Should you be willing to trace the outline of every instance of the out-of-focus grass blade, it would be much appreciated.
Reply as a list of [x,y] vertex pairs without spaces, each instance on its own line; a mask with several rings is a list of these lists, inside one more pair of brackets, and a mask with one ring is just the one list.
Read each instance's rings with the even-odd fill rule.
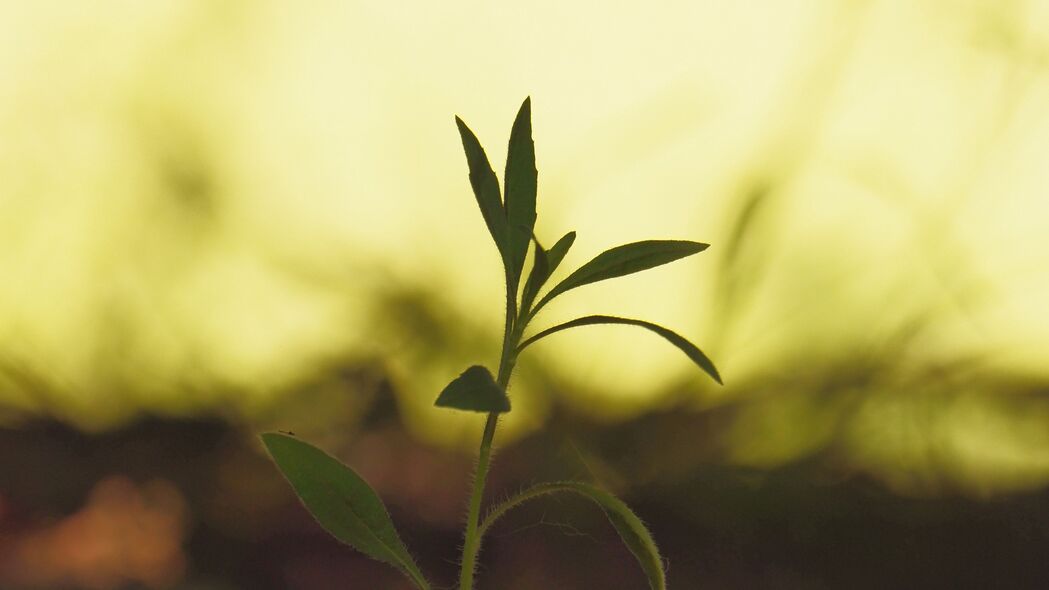
[[508,237],[506,215],[503,206],[498,180],[481,145],[475,135],[460,118],[455,118],[460,133],[469,168],[469,178],[477,202],[485,222],[496,244],[504,263],[508,267]]
[[666,582],[660,554],[651,534],[634,512],[622,501],[613,495],[594,486],[582,482],[564,481],[539,484],[524,491],[495,507],[481,525],[480,531],[483,535],[493,523],[510,509],[526,501],[545,495],[561,492],[567,492],[579,494],[594,502],[600,506],[621,538],[623,542],[639,562],[652,590],[665,590]]
[[322,527],[339,540],[352,546],[366,555],[400,569],[419,589],[426,590],[430,587],[399,537],[382,501],[367,483],[351,469],[315,446],[288,435],[277,433],[266,433],[261,436],[266,448],[305,506]]
[[679,240],[649,240],[618,246],[602,253],[578,269],[553,288],[536,306],[537,311],[560,293],[591,283],[627,275],[656,267],[705,250],[710,245],[696,242]]
[[505,209],[508,228],[507,245],[509,272],[513,287],[518,286],[536,220],[537,169],[535,163],[535,153],[532,135],[530,98],[526,98],[520,108],[513,125],[509,141],[504,180]]
[[581,326],[604,324],[614,324],[638,326],[649,330],[663,337],[687,355],[698,366],[718,383],[723,384],[718,371],[712,361],[696,346],[680,335],[666,328],[647,321],[603,315],[592,315],[569,321],[542,331],[527,339],[519,345],[518,351],[547,336],[560,331]]
[[495,381],[488,369],[478,365],[470,367],[445,387],[435,402],[435,406],[488,413],[492,412],[501,413],[509,412],[511,408],[509,399],[506,393]]

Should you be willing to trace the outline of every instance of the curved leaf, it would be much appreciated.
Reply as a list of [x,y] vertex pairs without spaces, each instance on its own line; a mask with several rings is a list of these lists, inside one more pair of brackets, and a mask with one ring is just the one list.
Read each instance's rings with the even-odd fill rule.
[[574,242],[576,235],[574,231],[562,236],[549,251],[543,249],[539,242],[535,239],[535,259],[532,269],[526,282],[522,297],[521,307],[524,311],[528,311],[538,292],[558,267]]
[[545,495],[561,492],[569,492],[581,495],[599,505],[606,515],[626,546],[637,559],[644,572],[652,590],[665,590],[666,586],[665,576],[659,551],[650,532],[625,503],[610,493],[591,485],[580,482],[565,481],[539,484],[520,493],[492,509],[478,530],[482,536],[494,522],[509,510],[526,501]]
[[511,285],[516,288],[519,283],[530,241],[533,233],[537,215],[536,210],[537,176],[534,146],[532,135],[530,97],[524,100],[515,119],[509,140],[504,180],[505,211],[508,229],[507,236],[507,249],[508,271],[512,280]]
[[649,240],[619,246],[605,251],[578,269],[551,290],[536,306],[536,311],[558,295],[566,291],[591,283],[627,275],[656,267],[705,250],[710,245],[702,243],[680,240]]
[[446,386],[435,402],[435,406],[487,413],[502,413],[509,412],[511,408],[509,399],[503,389],[498,385],[487,368],[476,365],[468,368],[458,377]]
[[477,202],[489,231],[495,242],[505,265],[507,265],[507,229],[506,214],[503,207],[498,180],[481,145],[475,135],[457,115],[455,120],[459,130],[468,164],[470,182]]
[[697,365],[718,383],[723,384],[720,376],[714,364],[700,349],[683,337],[668,329],[653,323],[641,320],[601,315],[593,315],[575,319],[542,331],[522,342],[518,347],[519,352],[531,344],[551,334],[575,327],[602,324],[614,324],[638,326],[649,330],[663,337],[683,352]]
[[367,483],[351,469],[315,446],[288,435],[277,433],[266,433],[260,436],[270,454],[307,509],[324,529],[341,541],[369,556],[398,568],[420,589],[426,590],[430,587],[400,539],[381,500]]

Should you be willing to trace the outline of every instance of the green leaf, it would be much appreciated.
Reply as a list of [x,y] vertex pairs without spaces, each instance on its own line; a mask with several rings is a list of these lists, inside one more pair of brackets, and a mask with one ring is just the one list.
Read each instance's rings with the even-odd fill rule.
[[560,331],[581,326],[603,324],[614,324],[638,326],[649,330],[663,337],[683,352],[697,365],[718,383],[723,384],[720,376],[714,364],[700,349],[683,337],[668,329],[653,323],[641,320],[601,315],[593,315],[572,320],[542,331],[522,342],[518,348],[518,352],[533,343],[547,336]]
[[551,290],[536,306],[536,311],[558,295],[566,291],[588,284],[638,272],[662,265],[705,250],[710,245],[702,243],[678,240],[649,240],[618,246],[602,253],[578,269]]
[[508,228],[507,247],[508,271],[514,290],[519,283],[530,241],[532,237],[536,220],[537,168],[536,170],[534,144],[532,136],[530,98],[526,98],[522,104],[516,117],[510,134],[504,179],[505,210]]
[[430,586],[416,565],[399,537],[381,500],[367,483],[351,469],[318,448],[294,437],[278,433],[265,433],[261,437],[270,454],[305,506],[323,528],[339,540],[352,546],[366,555],[400,569],[419,589],[428,590]]
[[566,234],[548,251],[544,250],[539,242],[535,239],[535,259],[532,269],[526,282],[522,297],[521,308],[527,311],[533,302],[539,291],[560,264],[574,242],[576,235],[574,231]]
[[641,521],[626,504],[611,494],[594,486],[580,482],[565,481],[539,484],[522,492],[499,505],[492,510],[480,527],[479,531],[482,536],[494,522],[509,510],[531,499],[550,494],[561,492],[568,492],[581,495],[599,505],[606,515],[624,543],[638,561],[644,572],[652,590],[665,590],[666,582],[660,554],[651,534]]
[[523,312],[527,312],[539,290],[550,274],[549,265],[550,265],[549,252],[544,249],[538,240],[533,234],[534,248],[534,256],[532,268],[527,279],[521,298],[521,308]]
[[549,274],[552,274],[559,266],[565,256],[573,244],[577,234],[572,230],[558,240],[552,248],[548,252]]
[[436,406],[472,411],[489,413],[493,412],[500,413],[509,412],[511,408],[509,399],[503,389],[497,384],[489,371],[484,367],[476,365],[470,367],[445,387],[435,402]]
[[477,202],[489,231],[495,242],[505,265],[507,265],[507,231],[506,214],[503,207],[498,180],[481,145],[475,135],[460,118],[455,117],[461,137],[469,168],[469,178]]

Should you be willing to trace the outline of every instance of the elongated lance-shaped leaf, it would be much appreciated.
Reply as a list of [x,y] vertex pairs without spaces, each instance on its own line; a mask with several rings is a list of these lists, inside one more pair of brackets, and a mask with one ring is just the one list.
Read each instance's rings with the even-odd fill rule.
[[679,240],[651,240],[627,244],[613,248],[602,253],[578,269],[553,288],[535,307],[536,312],[556,296],[567,291],[587,284],[631,274],[659,266],[702,251],[709,247],[709,244]]
[[519,283],[530,241],[532,237],[536,220],[537,169],[535,163],[535,153],[532,135],[530,98],[526,98],[520,108],[513,125],[509,141],[504,179],[505,183],[504,195],[506,216],[508,228],[507,244],[510,284],[515,290]]
[[712,361],[696,346],[680,335],[666,328],[647,321],[603,315],[593,315],[575,319],[542,331],[527,339],[520,344],[518,348],[519,352],[536,341],[557,332],[575,327],[602,324],[615,324],[637,326],[647,329],[663,337],[687,355],[690,359],[719,384],[723,384],[718,371]]
[[460,118],[455,117],[461,137],[469,168],[469,179],[477,202],[489,231],[497,246],[504,264],[509,272],[508,257],[506,214],[504,210],[498,180],[481,145],[475,135]]
[[573,230],[564,236],[548,251],[544,250],[539,242],[535,239],[535,262],[526,282],[522,297],[521,308],[527,311],[533,302],[539,291],[558,267],[574,242],[576,235]]
[[488,413],[494,412],[499,413],[509,412],[511,408],[509,399],[505,391],[498,385],[490,372],[483,366],[476,365],[468,368],[458,377],[446,386],[435,402],[435,406]]
[[529,500],[554,493],[567,492],[581,495],[597,504],[602,509],[621,538],[623,542],[639,562],[652,590],[665,590],[666,582],[660,554],[651,534],[634,512],[622,501],[610,493],[588,484],[571,481],[564,481],[539,484],[523,491],[492,509],[478,531],[483,535],[494,522],[511,509]]
[[398,568],[421,590],[428,590],[430,586],[405,548],[381,500],[367,483],[351,469],[315,446],[288,435],[277,433],[265,433],[261,437],[268,451],[307,509],[324,529],[341,541],[369,556]]

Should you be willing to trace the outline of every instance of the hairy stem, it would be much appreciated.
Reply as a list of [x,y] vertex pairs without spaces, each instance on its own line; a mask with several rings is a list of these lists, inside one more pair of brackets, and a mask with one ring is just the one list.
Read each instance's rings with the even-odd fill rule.
[[537,485],[523,491],[503,502],[491,510],[479,527],[479,534],[483,536],[488,529],[502,516],[511,509],[527,501],[542,496],[562,492],[568,492],[581,493],[579,489],[585,486],[577,482],[551,482]]
[[[477,556],[479,552],[482,534],[478,529],[479,517],[485,484],[491,461],[491,451],[499,414],[493,411],[488,415],[483,433],[469,502],[461,566],[459,590],[472,590]],[[507,304],[503,343],[496,383],[505,390],[509,383],[517,355],[517,346],[526,321],[517,315],[516,292],[508,279],[507,286]]]

